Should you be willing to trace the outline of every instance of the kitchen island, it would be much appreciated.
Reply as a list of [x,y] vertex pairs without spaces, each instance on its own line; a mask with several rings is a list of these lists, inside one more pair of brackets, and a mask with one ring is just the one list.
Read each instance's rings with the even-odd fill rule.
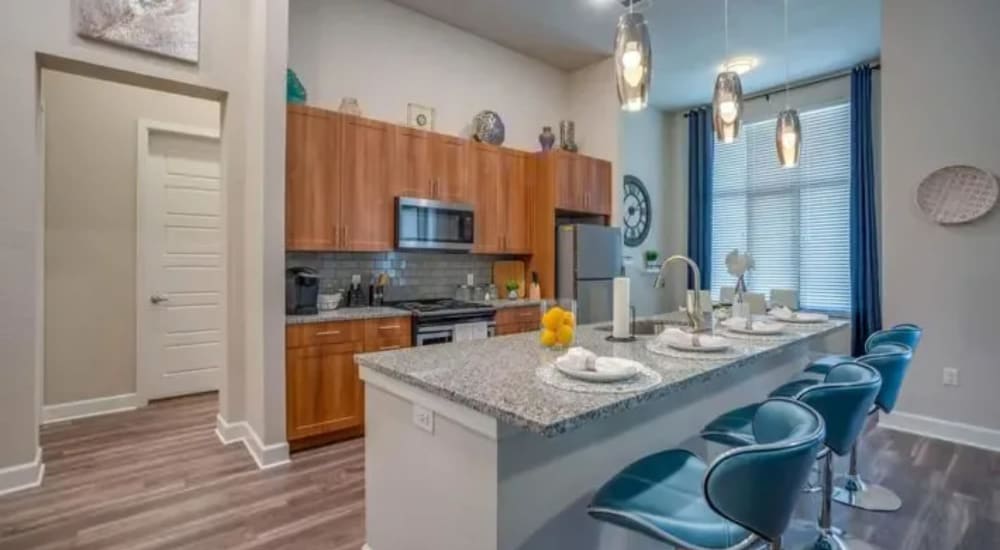
[[648,336],[626,344],[606,342],[607,333],[592,325],[578,328],[577,344],[598,354],[635,360],[652,369],[662,379],[653,386],[630,393],[583,393],[561,389],[542,381],[537,371],[560,354],[540,347],[535,333],[500,338],[356,356],[366,388],[366,523],[369,550],[574,550],[663,548],[639,536],[590,519],[584,511],[595,490],[625,465],[649,453],[680,445],[694,437],[705,423],[724,411],[765,398],[767,393],[804,368],[811,358],[823,353],[842,353],[849,350],[848,323],[832,321],[818,325],[792,325],[779,337],[733,339],[739,353],[711,360],[668,357],[647,351]]

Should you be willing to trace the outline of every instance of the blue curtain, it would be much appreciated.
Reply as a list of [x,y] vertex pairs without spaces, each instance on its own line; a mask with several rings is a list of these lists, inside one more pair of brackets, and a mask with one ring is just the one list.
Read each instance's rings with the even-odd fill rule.
[[[714,140],[711,109],[704,107],[690,111],[687,115],[689,130],[689,178],[688,211],[689,215],[688,236],[688,255],[701,267],[700,289],[711,289],[712,196]],[[693,276],[688,274],[688,288],[694,288]]]
[[875,176],[873,147],[871,90],[872,68],[866,64],[853,69],[851,80],[851,167],[850,210],[850,252],[851,256],[852,338],[853,355],[858,356],[864,353],[864,343],[868,335],[882,328],[882,305],[881,301],[879,225],[877,195],[878,191]]

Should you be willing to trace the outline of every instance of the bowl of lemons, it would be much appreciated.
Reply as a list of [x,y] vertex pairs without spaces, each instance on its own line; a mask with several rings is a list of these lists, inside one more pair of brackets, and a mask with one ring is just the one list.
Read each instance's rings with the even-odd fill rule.
[[571,347],[575,342],[577,325],[576,320],[576,303],[572,300],[554,300],[541,302],[541,321],[540,342],[545,348],[564,349]]

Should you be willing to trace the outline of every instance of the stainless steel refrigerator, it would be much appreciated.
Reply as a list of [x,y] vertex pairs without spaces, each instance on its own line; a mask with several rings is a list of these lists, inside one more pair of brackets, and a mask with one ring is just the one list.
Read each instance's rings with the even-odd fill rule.
[[583,224],[557,226],[556,278],[556,296],[560,298],[572,298],[577,301],[578,319],[580,323],[606,322],[612,320],[613,304],[613,279],[620,274],[622,267],[622,237],[620,228]]

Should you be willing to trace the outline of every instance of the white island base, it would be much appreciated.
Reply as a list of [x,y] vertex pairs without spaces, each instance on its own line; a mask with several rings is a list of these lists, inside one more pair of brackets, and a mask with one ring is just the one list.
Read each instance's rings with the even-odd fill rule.
[[[585,509],[597,489],[625,466],[645,455],[691,442],[706,423],[725,411],[764,399],[768,393],[802,370],[810,359],[821,353],[846,353],[849,330],[843,329],[788,345],[774,353],[652,401],[593,420],[585,420],[569,432],[547,437],[516,427],[362,365],[361,375],[366,385],[366,521],[368,550],[663,550],[666,545],[590,518]],[[416,426],[421,409],[433,411],[433,432]]]

